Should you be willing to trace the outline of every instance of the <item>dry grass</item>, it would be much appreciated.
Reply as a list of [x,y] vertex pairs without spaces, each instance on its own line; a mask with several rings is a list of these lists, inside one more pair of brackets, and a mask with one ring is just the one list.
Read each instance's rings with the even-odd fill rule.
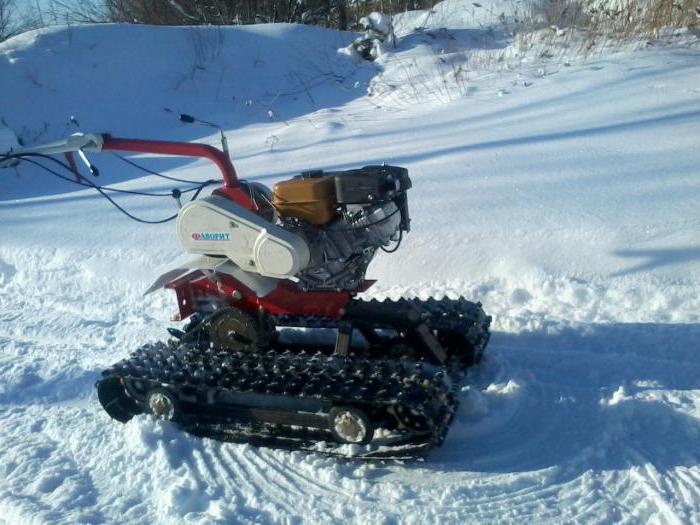
[[543,25],[564,29],[573,28],[585,31],[593,38],[602,37],[614,39],[655,38],[661,31],[694,26],[700,21],[700,1],[696,0],[545,0],[531,3],[530,25],[533,30]]
[[517,35],[520,51],[524,54],[532,54],[534,49],[543,58],[556,62],[565,62],[577,56],[584,58],[595,53],[643,46],[654,40],[683,28],[689,28],[695,32],[700,19],[700,0],[536,0],[531,2],[529,12]]

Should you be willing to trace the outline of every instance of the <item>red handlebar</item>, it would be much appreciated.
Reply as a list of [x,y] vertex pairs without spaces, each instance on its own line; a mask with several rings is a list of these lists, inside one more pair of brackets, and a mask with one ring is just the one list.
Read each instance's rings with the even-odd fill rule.
[[149,140],[116,138],[105,134],[103,140],[102,151],[118,151],[163,154],[167,155],[206,158],[214,162],[221,172],[224,180],[224,187],[235,188],[240,186],[235,169],[229,157],[223,152],[211,146],[204,144]]

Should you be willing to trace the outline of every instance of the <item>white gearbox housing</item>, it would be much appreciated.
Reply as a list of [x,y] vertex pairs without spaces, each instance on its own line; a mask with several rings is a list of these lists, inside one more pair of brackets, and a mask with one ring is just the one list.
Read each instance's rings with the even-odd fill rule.
[[213,195],[189,203],[180,210],[177,220],[177,233],[184,248],[188,253],[216,256],[224,256],[245,271],[280,279],[293,277],[308,266],[310,255],[308,246],[303,238],[276,225],[225,198]]

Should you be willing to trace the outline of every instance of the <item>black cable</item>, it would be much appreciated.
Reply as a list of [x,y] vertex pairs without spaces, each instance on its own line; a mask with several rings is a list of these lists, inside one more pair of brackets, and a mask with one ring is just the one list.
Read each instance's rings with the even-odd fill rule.
[[196,199],[204,188],[205,186],[203,185],[201,186],[200,186],[191,198],[190,201],[192,201],[196,200]]
[[[201,184],[197,181],[194,181],[168,176],[145,167],[123,156],[114,153],[113,155],[117,158],[137,169],[149,174],[169,180],[177,182],[192,184]],[[224,182],[220,179],[209,179],[211,180],[206,182]]]
[[[78,181],[73,178],[69,178],[53,172],[53,174],[69,182],[86,187],[93,188],[99,188],[106,191],[143,196],[164,197],[172,197],[172,193],[153,193],[140,191],[119,189],[106,186],[100,186],[94,183],[90,179],[81,176],[81,179],[87,181],[88,183]],[[73,169],[67,164],[51,156],[37,153],[26,153],[19,155],[2,155],[3,159],[17,158],[31,163],[44,168],[44,166],[38,163],[30,161],[27,157],[36,157],[51,161],[57,164],[74,175]],[[198,186],[180,191],[184,194],[196,191],[205,186],[220,182],[216,180],[212,179],[201,183],[192,182]]]
[[[99,188],[106,191],[113,191],[117,193],[125,193],[131,195],[139,195],[145,197],[172,197],[172,193],[151,193],[143,191],[125,190],[108,186],[101,186],[82,176],[80,178],[88,182],[88,184],[64,176],[58,175],[62,179],[87,188]],[[26,157],[38,157],[42,159],[49,160],[57,164],[67,171],[74,174],[73,169],[67,164],[49,155],[45,155],[40,153],[25,153],[21,155],[3,155],[3,157],[10,158],[16,158],[29,161]],[[198,185],[194,187],[180,190],[180,193],[190,193],[194,191],[201,191],[200,188],[214,184],[218,184],[220,181],[213,179],[203,182],[191,182]]]
[[402,239],[403,235],[403,230],[399,230],[399,237],[394,247],[390,249],[386,249],[384,246],[380,246],[380,249],[386,253],[392,253],[396,252],[401,244]]
[[[165,219],[153,221],[145,219],[142,219],[130,213],[117,203],[103,190],[103,188],[91,182],[91,187],[97,191],[116,208],[126,216],[140,223],[149,224],[159,224],[168,222],[174,220],[178,214],[175,214]],[[77,182],[75,181],[63,176],[50,168],[47,167],[34,160],[25,158],[24,161],[31,163],[60,178],[72,182]],[[89,186],[85,184],[80,185]]]
[[[0,155],[0,161],[14,158],[19,159],[34,165],[63,180],[79,185],[92,188],[96,190],[116,208],[125,215],[135,221],[146,224],[159,224],[168,222],[174,220],[178,214],[175,214],[165,219],[152,221],[140,218],[130,213],[111,198],[105,191],[110,191],[132,194],[143,196],[163,196],[174,197],[176,193],[164,194],[158,194],[132,191],[100,186],[96,184],[89,179],[83,178],[87,183],[80,182],[72,178],[67,177],[33,159],[26,157],[37,157],[54,162],[67,171],[74,173],[71,167],[65,163],[51,156],[37,153],[27,153],[18,155],[6,154]],[[200,193],[204,187],[217,181],[206,181],[198,187],[188,189],[183,191],[177,190],[181,193],[195,192],[190,201],[194,200]]]

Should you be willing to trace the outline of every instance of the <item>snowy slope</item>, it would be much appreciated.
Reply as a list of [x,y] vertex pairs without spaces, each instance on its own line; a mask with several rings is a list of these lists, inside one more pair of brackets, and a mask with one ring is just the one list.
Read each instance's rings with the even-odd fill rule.
[[[189,112],[225,125],[237,169],[243,177],[269,184],[305,169],[350,167],[385,161],[408,167],[415,185],[410,194],[412,229],[397,254],[380,256],[370,268],[374,296],[462,294],[481,301],[494,319],[494,333],[484,364],[470,373],[458,417],[444,445],[421,462],[363,463],[197,439],[144,416],[120,426],[101,411],[92,387],[101,370],[145,342],[163,338],[176,304],[166,292],[141,296],[160,267],[181,253],[171,225],[145,226],[131,222],[91,191],[81,191],[25,166],[0,174],[0,519],[10,523],[329,523],[485,523],[560,522],[690,523],[700,521],[700,186],[698,182],[700,115],[700,51],[688,37],[637,51],[598,56],[566,66],[528,62],[512,70],[471,76],[467,93],[452,84],[447,99],[436,99],[430,86],[397,96],[376,91],[377,82],[401,76],[403,57],[434,63],[434,46],[407,38],[374,65],[356,64],[334,51],[353,37],[313,28],[276,25],[218,30],[99,26],[43,31],[19,37],[0,46],[0,117],[26,144],[57,138],[74,129],[72,114],[83,131],[108,131],[125,136],[216,141],[206,128],[181,126],[172,112]],[[129,189],[170,190],[170,184],[134,170],[109,155],[93,156],[105,180]],[[178,177],[206,180],[214,175],[207,164],[138,156],[138,162]],[[118,201],[139,215],[158,219],[174,212],[173,200],[123,196]],[[223,42],[201,71],[196,66],[197,40]],[[452,35],[463,49],[469,49],[469,18]]]

